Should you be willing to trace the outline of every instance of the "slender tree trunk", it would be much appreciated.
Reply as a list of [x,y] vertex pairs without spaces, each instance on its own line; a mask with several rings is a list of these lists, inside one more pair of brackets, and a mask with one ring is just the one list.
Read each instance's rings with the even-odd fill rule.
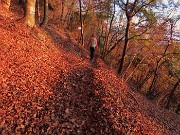
[[24,13],[24,18],[26,15],[26,4],[25,0],[19,0],[19,3],[23,9]]
[[41,27],[45,27],[47,25],[48,19],[48,0],[44,0],[44,15],[42,23],[40,25]]
[[108,51],[107,47],[108,49],[108,47],[110,35],[112,31],[113,22],[115,17],[115,11],[116,9],[115,4],[115,0],[114,0],[113,5],[114,3],[113,8],[113,14],[111,18],[109,27],[105,41],[104,46],[105,46],[103,52],[102,56],[103,55],[102,57],[105,58],[106,58],[106,57],[108,54],[107,55]]
[[132,17],[128,16],[127,17],[127,23],[125,33],[125,39],[123,51],[120,62],[120,65],[118,70],[118,74],[120,74],[121,73],[123,69],[124,61],[126,53],[126,50],[129,43],[129,32],[131,24]]
[[27,0],[26,7],[26,14],[24,22],[27,26],[32,27],[34,27],[35,23],[35,8],[36,0]]
[[83,29],[83,25],[82,12],[81,0],[79,0],[79,4],[80,12],[80,16],[81,30],[81,43],[84,48],[84,40]]
[[63,25],[63,21],[64,13],[64,0],[62,0],[62,4],[61,13],[60,21],[61,19],[61,25]]
[[165,106],[165,108],[169,109],[170,103],[173,98],[174,94],[175,91],[179,84],[180,80],[179,78],[178,80],[175,84],[170,92],[169,96],[168,97],[167,102]]
[[37,0],[37,6],[36,4],[37,10],[37,14],[38,20],[38,24],[40,24],[41,20],[40,5],[40,0]]
[[158,72],[159,64],[159,60],[156,65],[156,70],[155,68],[153,79],[151,84],[147,93],[147,97],[150,99],[154,98],[153,97],[154,91],[154,87],[156,83],[157,79]]
[[154,73],[153,79],[151,84],[147,93],[147,98],[148,96],[151,100],[153,97],[154,91],[154,87],[156,84],[157,80],[158,76],[157,78],[160,66],[164,63],[162,62],[161,64],[161,61],[166,54],[169,47],[172,43],[172,39],[173,29],[173,25],[171,22],[170,33],[171,31],[170,35],[171,33],[170,38],[168,41],[168,44],[165,49],[162,55],[158,61],[157,61]]

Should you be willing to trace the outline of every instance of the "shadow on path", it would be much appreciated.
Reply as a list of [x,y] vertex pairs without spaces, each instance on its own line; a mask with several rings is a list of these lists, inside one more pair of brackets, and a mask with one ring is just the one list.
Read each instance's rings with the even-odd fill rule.
[[61,134],[82,135],[119,135],[122,133],[118,133],[113,127],[113,124],[110,119],[110,115],[109,110],[104,107],[103,106],[103,101],[100,99],[103,98],[103,91],[102,93],[103,88],[102,83],[99,81],[95,80],[94,73],[92,69],[87,67],[85,67],[81,68],[75,69],[70,72],[69,72],[63,87],[66,89],[62,90],[62,83],[61,83],[57,85],[60,89],[59,90],[60,93],[62,93],[61,98],[59,97],[56,98],[61,100],[59,102],[55,104],[56,111],[55,111],[60,123],[62,123],[61,129],[63,130],[59,131]]

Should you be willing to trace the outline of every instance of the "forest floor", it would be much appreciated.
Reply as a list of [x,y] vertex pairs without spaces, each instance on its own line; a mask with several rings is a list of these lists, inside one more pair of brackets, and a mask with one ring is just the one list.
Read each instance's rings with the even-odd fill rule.
[[16,21],[20,18],[11,12],[0,9],[0,134],[52,134],[75,135],[119,135],[123,134],[132,135],[178,135],[180,132],[180,116],[172,112],[159,108],[146,99],[141,95],[132,91],[124,84],[122,79],[116,76],[115,72],[105,65],[101,59],[96,54],[96,62],[89,62],[89,55],[88,51],[79,46],[70,34],[58,29],[55,25],[50,25],[44,30],[37,28],[30,29],[22,24],[21,21]]

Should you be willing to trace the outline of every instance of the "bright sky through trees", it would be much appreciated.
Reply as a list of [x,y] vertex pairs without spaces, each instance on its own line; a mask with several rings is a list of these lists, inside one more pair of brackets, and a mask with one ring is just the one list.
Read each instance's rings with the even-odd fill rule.
[[[178,16],[179,19],[176,24],[176,30],[179,31],[180,31],[180,0],[173,0],[176,5],[177,5],[177,10],[175,10],[172,14],[172,16]],[[170,0],[162,0],[163,4],[164,4],[168,7],[168,2],[170,2]],[[166,13],[166,11],[163,12]],[[166,9],[168,10],[168,8]],[[172,0],[171,0],[171,1],[172,1]]]
[[[167,4],[166,5],[168,4],[168,0],[162,0],[163,4]],[[179,0],[172,0],[176,3],[180,2]]]
[[[163,3],[166,8],[163,8],[163,10],[159,10],[159,12],[156,8],[155,10],[161,14],[162,14],[162,18],[164,15],[164,17],[173,18],[178,18],[176,24],[175,32],[176,30],[176,32],[180,31],[180,0],[164,0],[160,1]],[[138,17],[134,16],[133,18],[133,22],[136,23],[138,23],[139,19],[138,21]],[[169,4],[173,1],[176,6],[176,8],[173,7]],[[118,12],[118,7],[117,10]],[[117,15],[119,15],[118,13]]]

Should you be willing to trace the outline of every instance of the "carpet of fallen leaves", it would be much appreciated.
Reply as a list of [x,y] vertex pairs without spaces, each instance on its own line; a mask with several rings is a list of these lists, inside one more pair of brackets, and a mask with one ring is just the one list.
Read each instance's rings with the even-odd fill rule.
[[93,63],[88,60],[88,52],[75,44],[71,36],[64,32],[56,31],[54,26],[47,27],[43,40],[39,39],[36,33],[37,31],[43,34],[43,30],[37,28],[33,29],[29,29],[20,22],[17,21],[18,17],[8,11],[0,10],[0,134],[4,135],[9,134],[46,134],[79,135],[119,135],[123,134],[134,135],[169,135],[178,134],[170,131],[162,124],[150,117],[145,115],[138,106],[131,94],[127,91],[127,87],[123,84],[122,80],[115,76],[114,72],[108,69],[106,65],[96,55],[96,62]]

